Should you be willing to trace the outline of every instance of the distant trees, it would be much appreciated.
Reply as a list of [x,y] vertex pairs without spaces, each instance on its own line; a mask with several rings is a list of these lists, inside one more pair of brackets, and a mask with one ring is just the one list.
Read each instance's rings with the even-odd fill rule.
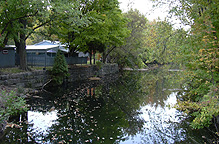
[[[219,1],[215,0],[199,0],[195,1],[191,0],[178,0],[176,4],[175,1],[170,1],[170,4],[174,4],[170,12],[180,18],[182,23],[192,26],[189,32],[188,30],[186,37],[182,38],[182,43],[177,55],[178,59],[178,62],[182,63],[185,67],[184,77],[186,82],[183,84],[184,92],[182,95],[183,101],[178,102],[177,108],[184,111],[193,116],[193,120],[191,124],[193,128],[202,128],[211,124],[212,124],[212,119],[216,120],[216,118],[219,114],[218,98],[219,92],[219,45],[218,41],[219,31],[219,13],[218,11]],[[215,124],[216,131],[218,129]],[[169,2],[167,1],[162,1],[163,2]]]
[[143,53],[141,55],[143,61],[145,65],[152,64],[166,64],[176,62],[176,55],[179,51],[180,47],[182,43],[182,38],[186,36],[186,32],[182,29],[174,29],[172,25],[172,24],[165,20],[166,21],[157,21],[153,21],[148,23],[147,28],[145,31],[145,36],[146,34],[145,41],[145,49]]
[[148,21],[145,16],[141,14],[138,10],[131,9],[126,13],[123,14],[128,20],[127,26],[130,32],[130,36],[125,39],[125,43],[121,46],[111,53],[110,58],[111,62],[117,62],[122,67],[126,66],[131,67],[146,67],[150,64],[167,64],[171,62],[175,62],[175,57],[179,50],[179,47],[181,44],[182,37],[184,37],[186,32],[183,30],[177,30],[173,28],[172,24],[166,21],[162,21],[156,20],[152,21]]
[[[104,53],[104,62],[106,57],[111,51],[116,46],[123,44],[124,38],[127,36],[128,32],[125,25],[126,21],[123,17],[119,8],[119,4],[117,0],[96,0],[92,1],[88,0],[72,1],[68,0],[56,1],[50,1],[30,0],[32,1],[26,0],[19,1],[13,0],[9,0],[5,1],[0,1],[1,6],[0,9],[0,21],[1,19],[0,28],[0,43],[2,48],[6,45],[9,39],[13,39],[17,48],[17,52],[20,56],[20,68],[24,70],[28,70],[26,59],[26,41],[30,36],[32,34],[37,32],[40,33],[39,28],[44,27],[43,31],[44,35],[50,37],[55,34],[62,42],[68,43],[71,50],[73,53],[76,50],[87,51],[91,54],[93,52],[99,51]],[[92,43],[97,44],[102,47],[93,47]],[[36,38],[40,38],[36,35],[32,35]]]
[[129,31],[130,31],[129,37],[126,38],[124,44],[120,46],[110,54],[110,61],[113,62],[117,63],[122,67],[126,66],[131,67],[136,67],[134,66],[142,67],[142,61],[140,58],[141,53],[144,51],[145,47],[145,36],[146,38],[145,32],[147,25],[148,21],[138,10],[134,10],[132,9],[126,13],[123,14],[126,19],[127,17],[128,21],[127,26]]

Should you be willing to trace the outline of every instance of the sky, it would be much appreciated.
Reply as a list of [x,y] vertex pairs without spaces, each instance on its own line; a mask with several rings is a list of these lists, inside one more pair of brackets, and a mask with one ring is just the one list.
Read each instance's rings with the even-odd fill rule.
[[167,10],[169,9],[165,8],[158,8],[155,10],[154,11],[153,4],[150,0],[118,0],[120,3],[120,7],[123,12],[127,12],[130,8],[137,9],[143,14],[145,15],[147,19],[151,21],[158,18],[159,16],[161,20],[165,20],[164,19],[167,15],[168,14]]
[[[118,0],[120,3],[120,8],[123,12],[127,12],[130,8],[134,9],[138,9],[149,21],[157,20],[159,16],[160,20],[165,20],[165,18],[168,14],[169,9],[168,5],[165,5],[161,8],[155,7],[157,8],[153,8],[154,3],[150,0]],[[173,27],[177,29],[180,28],[184,28],[186,30],[190,29],[190,26],[186,26],[182,24],[181,23],[176,17],[172,17],[172,18],[168,20],[173,24],[174,24]]]

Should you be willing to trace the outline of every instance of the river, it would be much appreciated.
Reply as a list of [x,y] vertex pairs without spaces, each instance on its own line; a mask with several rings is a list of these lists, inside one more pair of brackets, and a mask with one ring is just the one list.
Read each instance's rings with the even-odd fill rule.
[[69,84],[67,88],[54,88],[48,89],[52,93],[44,92],[26,100],[30,108],[26,115],[20,118],[20,122],[17,123],[17,127],[11,128],[7,128],[5,136],[0,141],[0,143],[48,143],[64,143],[81,144],[85,143],[124,144],[140,143],[145,144],[153,144],[189,143],[204,143],[202,136],[208,132],[204,130],[192,130],[189,125],[186,115],[172,107],[177,101],[177,93],[180,88],[180,71],[170,71],[163,69],[158,69],[151,71],[125,71],[124,73],[108,77],[105,77],[100,80],[94,81],[80,81]]

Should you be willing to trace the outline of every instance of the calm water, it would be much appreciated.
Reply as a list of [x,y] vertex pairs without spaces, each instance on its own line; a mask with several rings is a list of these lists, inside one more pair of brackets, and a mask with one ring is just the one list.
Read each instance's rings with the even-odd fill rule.
[[177,90],[180,88],[179,83],[178,72],[158,70],[147,72],[140,72],[128,71],[122,74],[122,76],[116,75],[112,77],[106,77],[99,81],[82,81],[69,85],[67,89],[59,88],[55,88],[48,90],[53,93],[44,93],[27,100],[30,107],[25,120],[19,122],[17,128],[8,128],[6,133],[0,143],[70,143],[77,144],[90,143],[99,144],[97,143],[111,144],[115,143],[122,144],[143,143],[141,144],[168,143],[203,143],[202,136],[207,132],[203,130],[201,131],[193,130],[189,127],[184,115],[175,109],[168,107],[175,104],[177,100]]

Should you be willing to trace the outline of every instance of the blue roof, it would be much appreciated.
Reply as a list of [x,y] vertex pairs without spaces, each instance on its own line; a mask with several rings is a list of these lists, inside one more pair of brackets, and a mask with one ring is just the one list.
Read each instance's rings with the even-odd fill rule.
[[43,41],[35,44],[33,45],[58,45],[52,42],[53,41],[44,40]]

